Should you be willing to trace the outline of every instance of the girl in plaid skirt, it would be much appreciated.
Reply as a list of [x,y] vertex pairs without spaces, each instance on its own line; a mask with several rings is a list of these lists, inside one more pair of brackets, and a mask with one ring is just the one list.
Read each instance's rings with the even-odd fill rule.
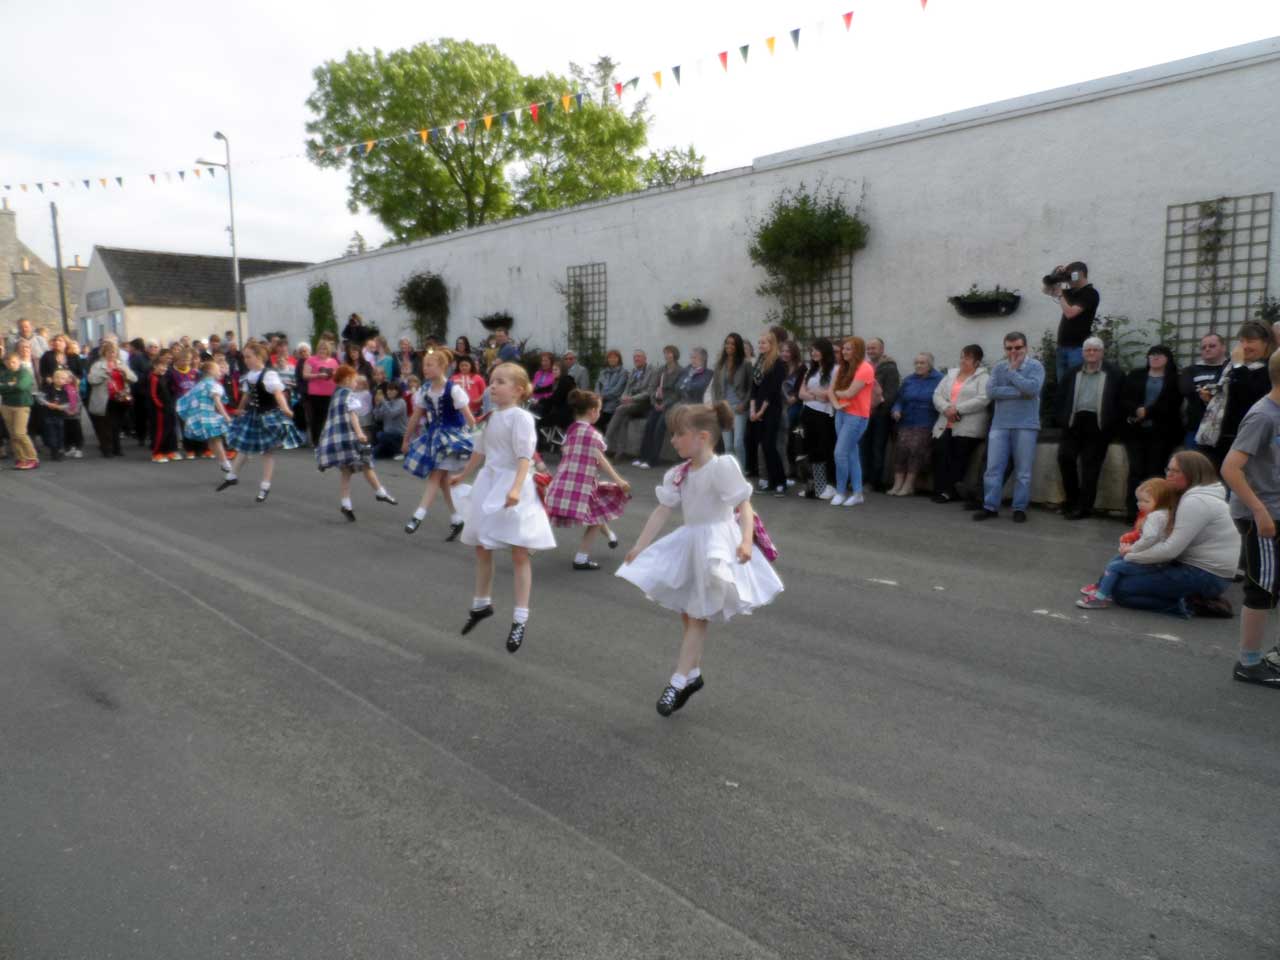
[[[597,532],[605,534],[611,550],[619,543],[607,523],[622,516],[631,486],[617,474],[606,457],[605,441],[594,425],[602,413],[602,399],[598,394],[575,389],[568,394],[568,404],[575,417],[566,434],[562,446],[562,456],[554,478],[546,490],[545,509],[554,526],[585,526],[584,534],[573,563],[573,570],[598,570],[600,565],[589,558],[590,545]],[[600,470],[605,471],[612,483],[600,483],[597,476]]]
[[251,454],[261,454],[263,463],[262,480],[255,500],[259,503],[265,502],[270,492],[274,466],[274,450],[278,448],[294,449],[304,442],[292,423],[292,413],[285,398],[284,386],[275,370],[265,370],[267,351],[260,343],[250,343],[243,348],[242,357],[248,372],[243,376],[240,406],[227,435],[227,444],[238,452],[232,467],[215,491],[220,492],[238,483],[238,472]]
[[219,367],[215,361],[210,360],[201,364],[200,369],[203,378],[191,390],[176,402],[176,413],[183,421],[183,432],[187,438],[207,442],[216,456],[223,472],[229,472],[231,468],[223,443],[231,418],[224,405],[225,391],[218,381]]
[[[442,494],[450,513],[450,532],[445,542],[454,541],[463,530],[463,518],[456,508],[450,488],[449,475],[463,468],[474,447],[470,434],[476,423],[466,391],[457,383],[448,381],[447,374],[453,359],[452,351],[441,347],[432,347],[422,355],[423,386],[413,395],[413,408],[402,444],[403,468],[427,481],[419,506],[405,526],[405,533],[412,534],[419,528],[437,494]],[[417,433],[419,424],[426,422],[421,433]]]
[[355,368],[344,364],[337,368],[333,376],[335,388],[315,453],[319,471],[337,467],[340,472],[340,512],[350,523],[356,520],[351,499],[351,477],[357,471],[361,471],[374,491],[376,500],[394,505],[398,503],[380,482],[372,466],[372,450],[359,418],[362,403],[354,394],[352,388],[357,379]]

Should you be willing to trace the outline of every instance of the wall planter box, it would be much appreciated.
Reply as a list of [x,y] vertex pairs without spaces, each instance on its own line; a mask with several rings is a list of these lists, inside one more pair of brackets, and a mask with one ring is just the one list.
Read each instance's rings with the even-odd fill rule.
[[493,331],[500,329],[510,329],[514,324],[514,319],[509,314],[501,313],[497,313],[478,318],[479,322],[486,330]]
[[676,304],[665,309],[666,316],[671,323],[681,326],[697,325],[706,321],[710,312],[710,308],[703,304],[684,306]]
[[1008,316],[1017,310],[1021,300],[1021,295],[998,289],[989,296],[984,296],[974,288],[968,293],[947,298],[958,314],[967,318],[983,318]]

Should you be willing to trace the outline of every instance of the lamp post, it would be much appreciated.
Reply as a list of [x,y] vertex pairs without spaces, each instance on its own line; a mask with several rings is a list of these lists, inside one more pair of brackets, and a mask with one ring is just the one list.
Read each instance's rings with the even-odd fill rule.
[[214,132],[214,138],[224,142],[226,160],[224,164],[200,159],[194,161],[200,165],[223,168],[226,174],[230,215],[230,225],[229,229],[232,249],[234,293],[237,338],[241,347],[244,342],[241,315],[240,271],[237,251],[234,212],[234,203],[229,139],[221,131]]

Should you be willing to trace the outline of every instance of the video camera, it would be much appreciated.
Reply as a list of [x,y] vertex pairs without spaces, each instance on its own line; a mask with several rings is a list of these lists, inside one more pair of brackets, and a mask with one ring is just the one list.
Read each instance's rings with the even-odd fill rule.
[[1056,270],[1046,275],[1042,278],[1043,286],[1048,287],[1059,286],[1064,289],[1068,288],[1072,282],[1079,280],[1083,276],[1081,272],[1077,270],[1072,271],[1064,268],[1060,270]]

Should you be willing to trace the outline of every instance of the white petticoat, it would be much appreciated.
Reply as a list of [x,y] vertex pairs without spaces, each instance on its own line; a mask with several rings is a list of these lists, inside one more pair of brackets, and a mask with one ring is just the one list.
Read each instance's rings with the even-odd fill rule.
[[783,589],[783,584],[757,547],[746,565],[737,561],[736,552],[741,536],[740,528],[731,521],[683,526],[652,544],[631,562],[620,567],[616,575],[636,585],[652,600],[664,607],[697,619],[726,621],[736,615],[745,614],[772,601]]
[[486,464],[480,470],[473,486],[460,485],[453,490],[454,503],[466,522],[459,540],[465,544],[493,549],[504,549],[514,546],[535,550],[549,550],[557,547],[550,522],[537,495],[531,467],[522,486],[518,504],[510,509],[506,505],[506,496],[515,480],[516,471]]

